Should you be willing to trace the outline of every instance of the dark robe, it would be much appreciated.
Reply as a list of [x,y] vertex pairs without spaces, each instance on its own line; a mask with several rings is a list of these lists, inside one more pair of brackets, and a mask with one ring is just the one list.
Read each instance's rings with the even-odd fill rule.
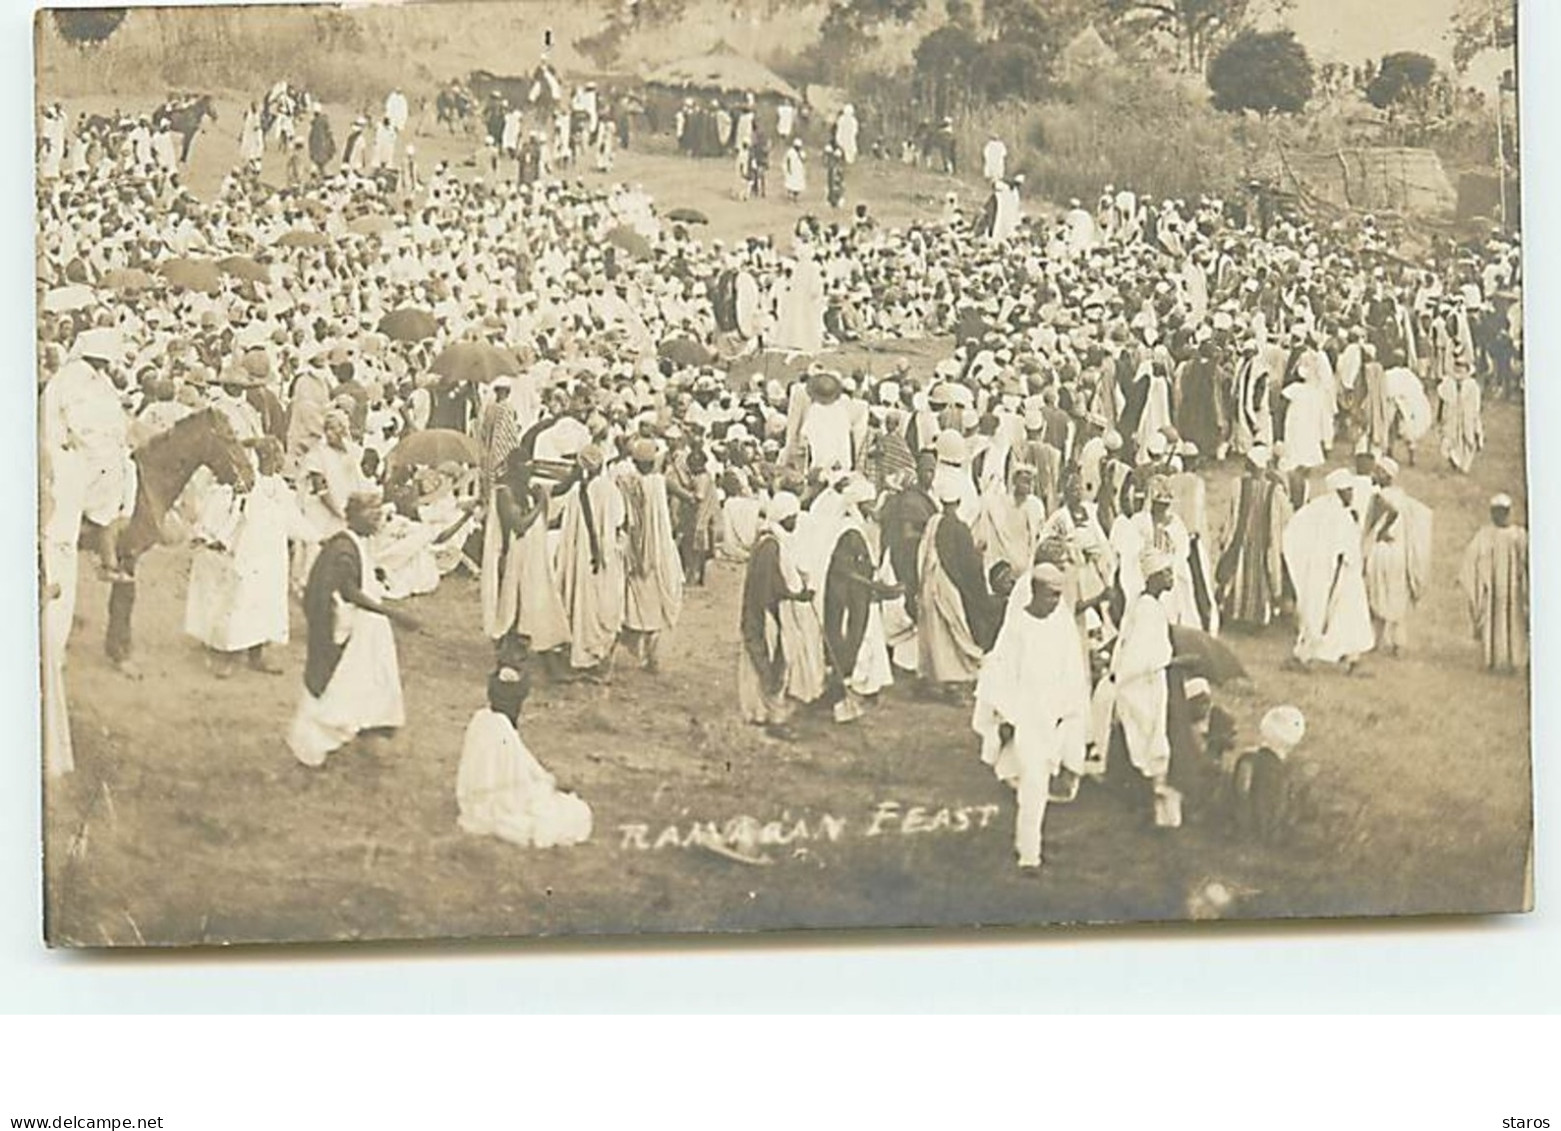
[[989,591],[980,551],[976,546],[970,527],[958,519],[945,515],[935,531],[934,544],[940,565],[958,590],[967,625],[976,644],[984,651],[990,651],[995,642],[1003,611],[1003,602]]
[[1212,458],[1224,438],[1217,365],[1212,359],[1196,358],[1186,364],[1181,376],[1175,423],[1179,435],[1196,445],[1201,455]]
[[779,693],[784,684],[786,665],[782,642],[777,632],[772,654],[767,636],[766,622],[773,617],[778,627],[780,604],[790,596],[780,564],[780,544],[773,534],[766,533],[757,540],[749,560],[743,587],[740,628],[745,652],[760,677],[766,693],[773,696]]
[[1131,439],[1136,433],[1147,402],[1151,379],[1147,375],[1140,380],[1138,376],[1138,359],[1130,350],[1120,356],[1117,363],[1116,376],[1121,395],[1122,410],[1119,417],[1117,430],[1124,439]]
[[261,418],[263,435],[283,441],[285,446],[287,436],[288,412],[274,392],[266,387],[258,386],[247,390],[246,399]]
[[897,582],[904,588],[907,614],[916,620],[916,596],[919,591],[919,548],[926,526],[938,508],[921,484],[912,484],[886,499],[879,515],[885,551],[891,560]]
[[335,155],[335,141],[329,121],[324,114],[316,114],[311,123],[308,144],[310,160],[322,172]]
[[863,641],[874,594],[874,587],[871,583],[874,567],[871,551],[863,534],[855,529],[847,529],[838,540],[830,557],[823,593],[823,629],[826,648],[837,684],[851,677]]
[[304,679],[305,688],[311,696],[318,698],[326,691],[346,646],[334,642],[336,598],[348,599],[360,593],[362,574],[362,558],[355,539],[347,532],[339,532],[324,542],[308,577],[303,601],[307,627],[307,652]]

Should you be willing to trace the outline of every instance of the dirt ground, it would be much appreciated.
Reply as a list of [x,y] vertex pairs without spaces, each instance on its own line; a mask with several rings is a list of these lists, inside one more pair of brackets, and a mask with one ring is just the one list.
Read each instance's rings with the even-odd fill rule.
[[[1249,742],[1264,709],[1285,701],[1303,708],[1310,726],[1300,757],[1316,806],[1289,844],[1263,851],[1235,843],[1207,820],[1207,794],[1195,788],[1183,830],[1155,831],[1144,799],[1127,786],[1087,784],[1076,802],[1049,810],[1045,877],[1026,882],[1011,865],[1012,795],[980,764],[966,710],[920,700],[896,686],[862,723],[838,728],[825,715],[801,719],[797,742],[777,743],[738,722],[735,705],[738,567],[713,567],[707,588],[692,590],[656,678],[622,664],[609,686],[537,686],[522,723],[527,745],[596,811],[593,839],[572,850],[525,851],[457,831],[454,784],[463,727],[482,701],[491,652],[480,631],[476,582],[453,576],[433,595],[406,603],[429,631],[398,640],[411,721],[387,757],[347,751],[316,772],[297,765],[281,741],[302,687],[302,619],[295,611],[293,644],[277,652],[286,674],[216,680],[199,648],[181,634],[189,552],[162,548],[143,558],[136,627],[143,684],[116,676],[101,653],[108,590],[84,571],[67,673],[79,771],[46,795],[49,938],[87,946],[876,926],[1100,922],[1184,918],[1191,894],[1216,879],[1237,893],[1227,917],[1347,916],[1517,909],[1524,904],[1531,807],[1527,684],[1483,673],[1455,582],[1459,557],[1494,490],[1524,498],[1523,425],[1517,405],[1487,406],[1488,447],[1469,478],[1438,471],[1430,440],[1402,483],[1436,512],[1434,587],[1415,616],[1413,651],[1401,660],[1375,659],[1359,677],[1284,672],[1288,630],[1232,638],[1254,682],[1217,691]],[[693,206],[710,214],[709,239],[788,233],[800,211],[779,201],[738,204],[725,162],[686,162],[655,146],[621,155],[616,178],[644,184],[664,207]],[[851,171],[849,202],[865,198],[887,223],[933,214],[951,181],[870,162]],[[224,101],[220,128],[197,139],[192,184],[208,192],[235,156],[239,106]],[[702,829],[742,818],[760,831],[756,862],[740,862],[700,846]],[[416,139],[423,161],[463,158],[471,143],[432,135]],[[1231,470],[1215,471],[1211,504],[1222,498]],[[822,210],[820,170],[807,207]]]

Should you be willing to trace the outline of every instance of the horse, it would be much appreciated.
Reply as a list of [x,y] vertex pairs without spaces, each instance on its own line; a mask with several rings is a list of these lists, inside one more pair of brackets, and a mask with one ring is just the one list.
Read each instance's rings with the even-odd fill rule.
[[[140,556],[163,541],[162,524],[176,500],[200,467],[209,468],[219,483],[247,491],[255,484],[254,467],[245,445],[238,439],[228,418],[217,408],[208,408],[184,418],[133,453],[138,475],[135,507],[117,542],[117,565],[120,574],[131,580],[112,582],[105,649],[111,661],[124,675],[140,678],[132,662],[132,616],[136,590],[134,572]],[[102,529],[83,519],[83,546],[92,549],[102,535]]]
[[181,137],[180,163],[188,163],[194,138],[208,117],[214,124],[218,119],[212,95],[206,94],[192,100],[166,103],[157,113],[168,122],[170,130]]

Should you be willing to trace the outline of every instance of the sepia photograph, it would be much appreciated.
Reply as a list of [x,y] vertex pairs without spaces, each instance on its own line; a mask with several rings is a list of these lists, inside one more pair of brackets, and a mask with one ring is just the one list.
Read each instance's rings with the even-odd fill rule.
[[1533,910],[1529,551],[1516,0],[434,0],[401,4],[39,9],[33,23],[39,631],[45,942],[70,948],[1491,915]]

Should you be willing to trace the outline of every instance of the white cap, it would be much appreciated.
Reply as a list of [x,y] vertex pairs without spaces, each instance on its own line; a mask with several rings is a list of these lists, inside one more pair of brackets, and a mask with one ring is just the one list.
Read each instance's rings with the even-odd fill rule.
[[1287,705],[1274,707],[1266,713],[1260,725],[1260,734],[1265,744],[1282,758],[1299,745],[1306,733],[1306,722],[1303,713],[1296,707]]

